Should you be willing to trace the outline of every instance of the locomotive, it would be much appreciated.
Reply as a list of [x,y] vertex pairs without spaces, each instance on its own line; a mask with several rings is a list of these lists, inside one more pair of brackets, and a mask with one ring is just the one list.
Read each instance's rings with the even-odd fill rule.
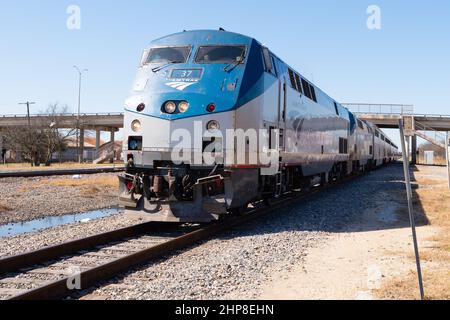
[[185,31],[154,40],[144,51],[132,91],[125,104],[125,132],[124,155],[127,170],[120,178],[120,204],[130,211],[146,213],[151,221],[194,223],[210,222],[228,214],[242,213],[250,204],[278,197],[288,192],[305,190],[317,184],[324,184],[348,175],[373,169],[394,160],[399,149],[374,125],[360,119],[255,39],[222,30]]

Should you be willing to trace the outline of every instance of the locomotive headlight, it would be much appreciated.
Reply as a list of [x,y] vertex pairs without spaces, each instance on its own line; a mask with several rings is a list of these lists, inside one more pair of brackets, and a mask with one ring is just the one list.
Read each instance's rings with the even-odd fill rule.
[[130,140],[129,145],[130,150],[137,150],[138,146],[138,142],[135,140]]
[[212,120],[208,122],[207,126],[207,130],[212,132],[213,131],[219,130],[220,129],[220,125],[218,121],[214,120]]
[[181,113],[185,113],[189,108],[189,103],[185,101],[181,102],[180,102],[178,106],[179,110]]
[[132,131],[136,132],[140,131],[141,127],[141,122],[139,120],[135,120],[131,123],[131,127]]
[[164,105],[164,107],[165,111],[170,114],[173,114],[176,110],[176,104],[174,102],[170,101],[168,102]]

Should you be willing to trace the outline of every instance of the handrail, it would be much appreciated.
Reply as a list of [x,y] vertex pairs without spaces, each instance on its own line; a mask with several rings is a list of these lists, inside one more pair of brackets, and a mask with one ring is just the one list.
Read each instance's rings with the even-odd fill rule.
[[424,134],[433,139],[427,132],[434,132],[434,140],[437,142],[442,143],[443,140],[445,143],[446,136],[444,135],[440,132],[420,122],[416,121],[414,121],[415,130],[422,131],[424,132]]
[[[31,113],[30,118],[37,118],[58,117],[78,117],[78,114],[72,113],[68,113],[66,114],[52,114],[54,115],[46,114],[32,114]],[[117,113],[84,113],[80,114],[80,117],[104,116],[122,116],[125,114],[120,112],[115,112]],[[29,116],[27,115],[19,114],[17,115],[1,115],[0,117],[5,118],[26,118]]]
[[414,114],[414,105],[396,104],[380,104],[358,103],[343,103],[343,105],[353,112],[358,113],[363,113],[386,114],[391,114],[410,115]]

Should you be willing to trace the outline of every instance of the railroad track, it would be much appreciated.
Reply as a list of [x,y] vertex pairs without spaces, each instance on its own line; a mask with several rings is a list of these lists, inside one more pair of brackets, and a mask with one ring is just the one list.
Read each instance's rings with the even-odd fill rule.
[[59,299],[75,295],[81,291],[86,290],[101,282],[128,271],[133,268],[170,254],[210,238],[224,231],[303,200],[313,196],[324,190],[343,184],[363,175],[356,175],[322,187],[316,187],[305,193],[291,193],[271,202],[270,206],[266,206],[261,202],[241,216],[232,216],[218,222],[204,226],[196,225],[178,225],[158,223],[146,223],[109,232],[20,255],[0,259],[0,299],[7,300],[36,300]]
[[102,167],[96,168],[74,169],[66,169],[44,170],[17,171],[0,171],[0,178],[32,177],[60,176],[67,175],[71,175],[84,174],[82,175],[91,174],[108,173],[121,172],[125,170],[125,167]]

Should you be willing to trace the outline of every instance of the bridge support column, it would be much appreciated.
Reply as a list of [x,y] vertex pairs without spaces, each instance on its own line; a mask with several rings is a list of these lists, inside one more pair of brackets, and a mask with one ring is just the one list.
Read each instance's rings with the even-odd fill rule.
[[1,163],[4,163],[5,162],[6,150],[4,147],[3,142],[3,137],[1,133],[1,130],[0,133],[0,159]]
[[83,128],[81,128],[80,131],[79,151],[79,163],[84,163],[84,152],[85,136],[85,132]]
[[448,179],[448,186],[450,189],[450,165],[449,142],[449,132],[446,132],[445,150],[446,156],[447,173]]
[[95,144],[96,150],[96,157],[100,156],[99,155],[100,146],[101,132],[101,131],[97,129],[96,132],[96,146]]
[[405,135],[404,137],[405,143],[405,153],[402,155],[404,156],[406,155],[407,156],[407,160],[409,163],[410,159],[410,141],[409,137]]
[[415,135],[411,136],[411,163],[412,165],[416,165],[417,163],[417,137],[418,136]]
[[115,145],[114,147],[115,139],[115,128],[112,128],[110,132],[110,141],[113,145],[113,148],[114,152],[112,157],[111,158],[110,163],[114,163],[116,157],[115,152]]

